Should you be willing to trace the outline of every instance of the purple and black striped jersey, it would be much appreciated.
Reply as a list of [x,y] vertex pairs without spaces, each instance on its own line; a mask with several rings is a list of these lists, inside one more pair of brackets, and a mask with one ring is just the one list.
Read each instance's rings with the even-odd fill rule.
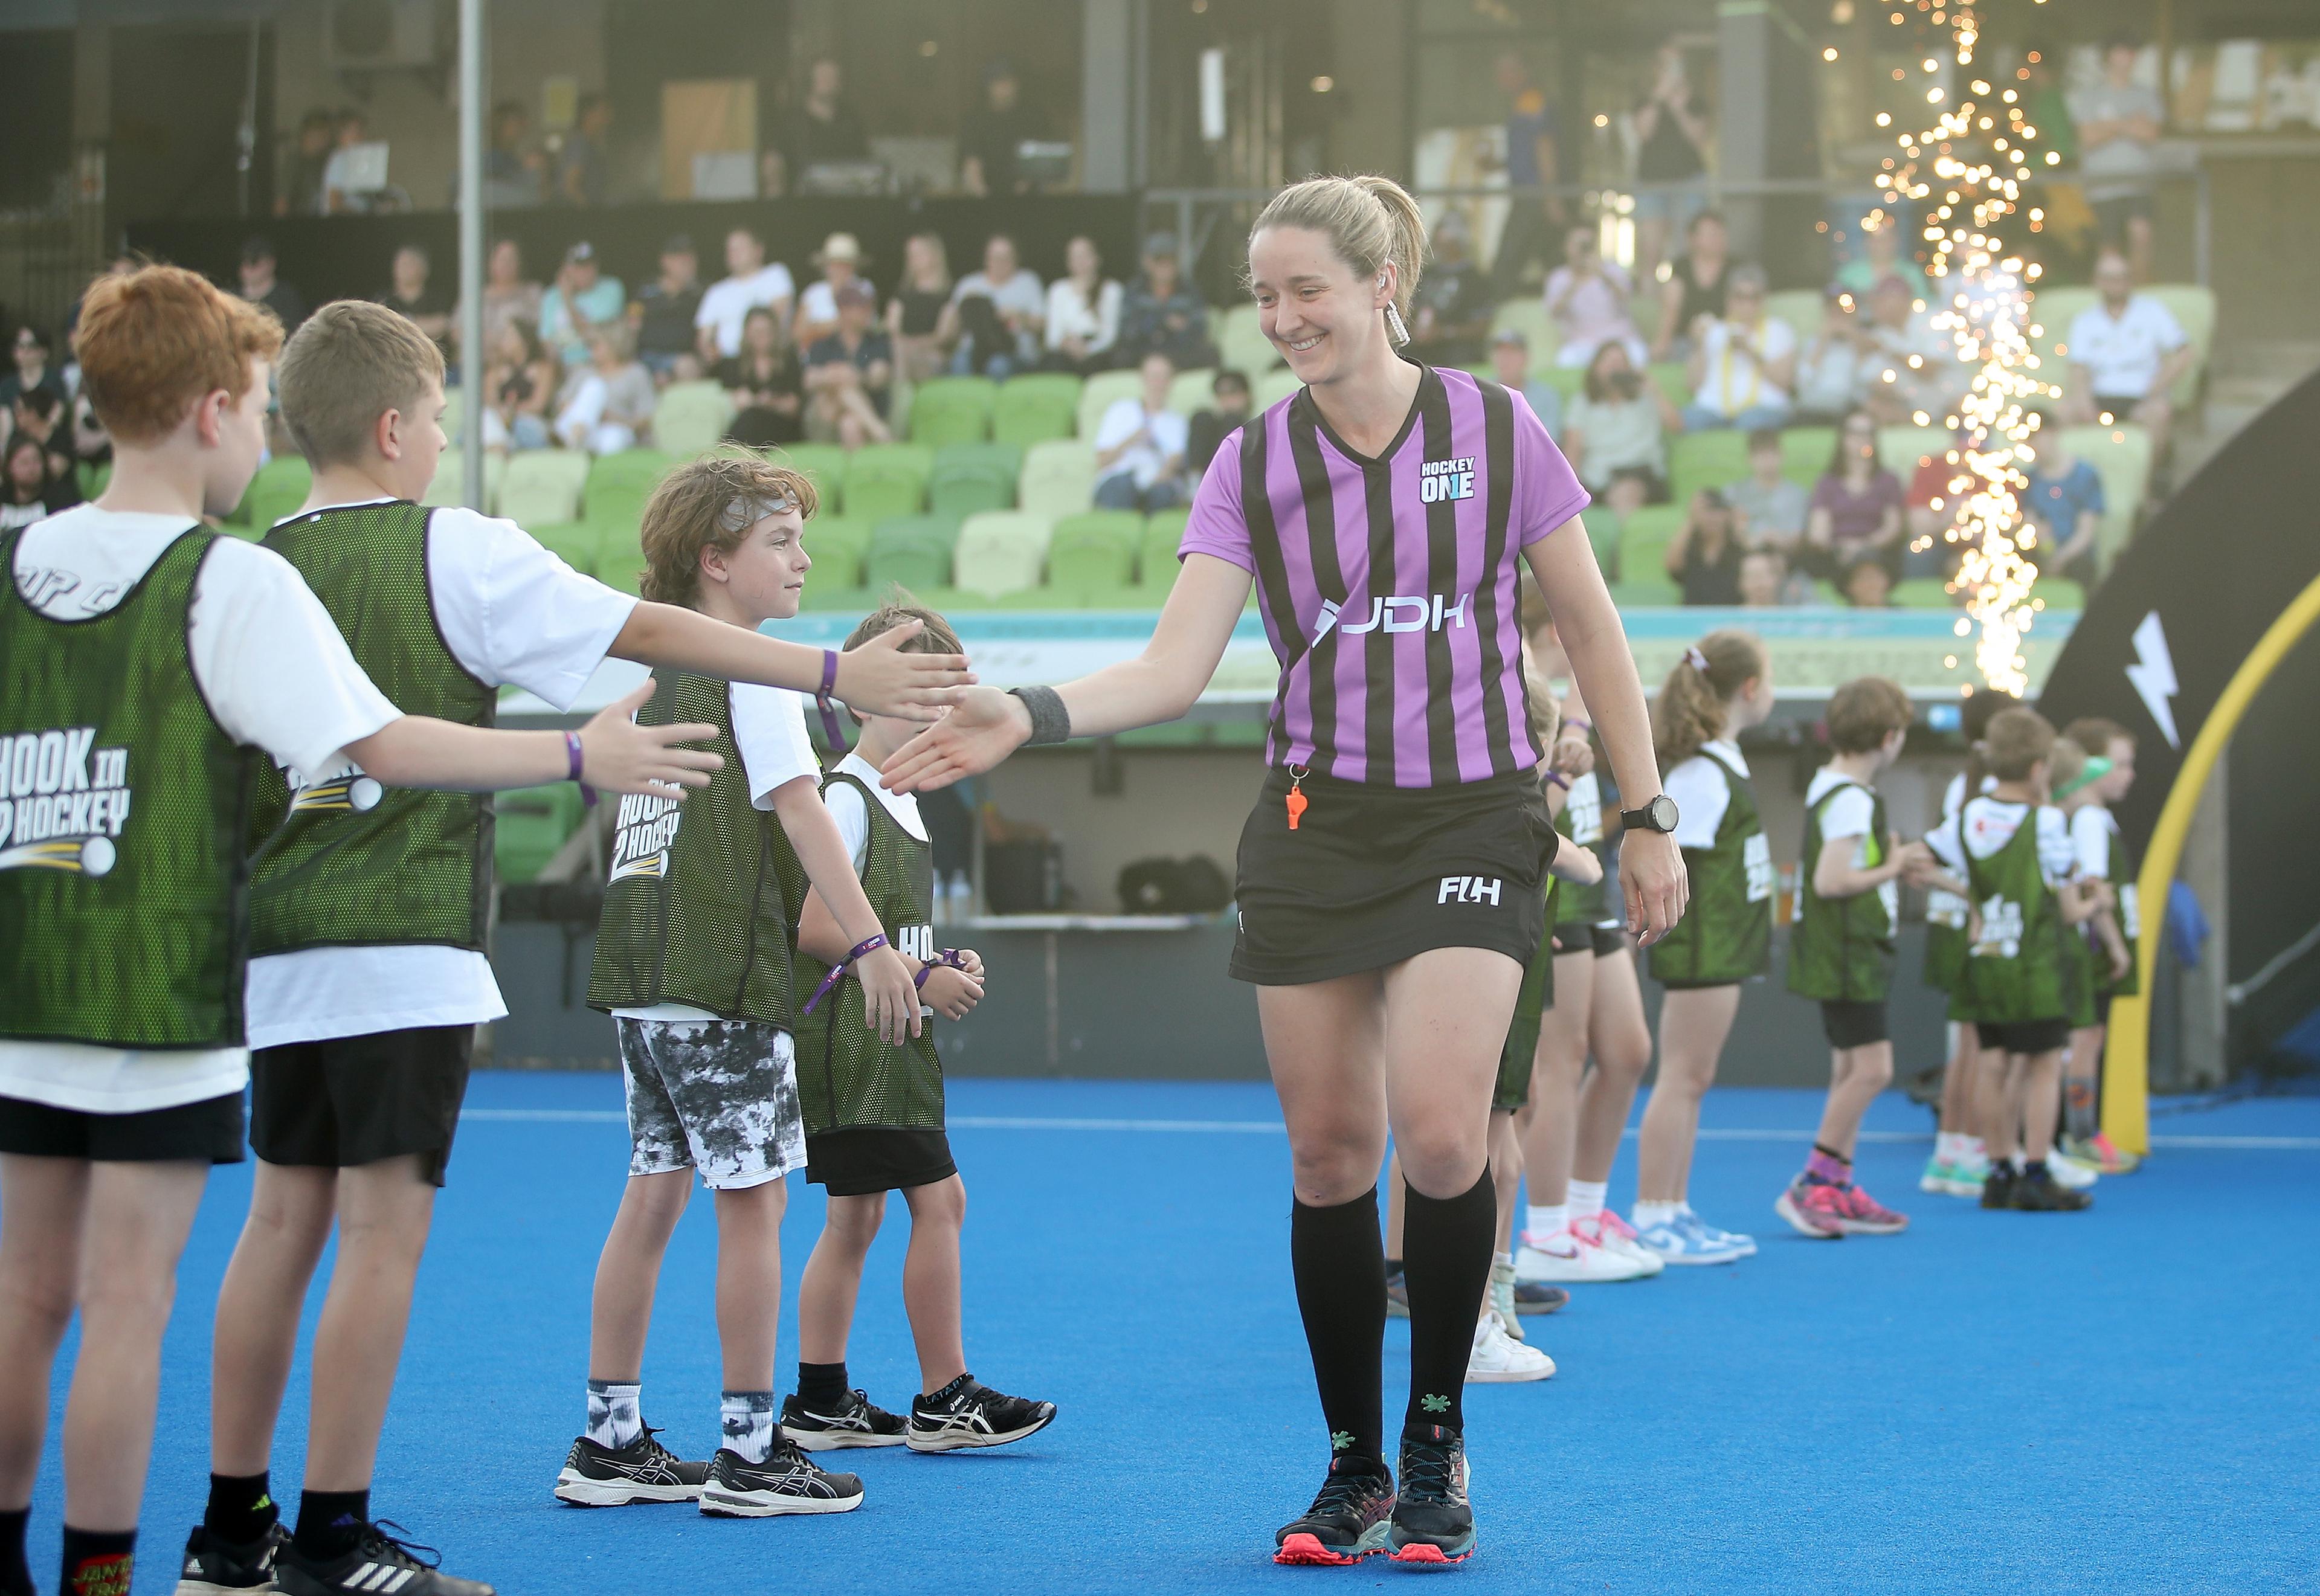
[[1267,759],[1353,781],[1418,788],[1485,779],[1531,767],[1542,758],[1527,716],[1518,609],[1520,551],[1583,510],[1590,495],[1522,395],[1461,371],[1426,367],[1404,430],[1378,458],[1361,457],[1334,433],[1303,388],[1248,422],[1220,446],[1196,493],[1178,557],[1207,553],[1251,572],[1280,671]]

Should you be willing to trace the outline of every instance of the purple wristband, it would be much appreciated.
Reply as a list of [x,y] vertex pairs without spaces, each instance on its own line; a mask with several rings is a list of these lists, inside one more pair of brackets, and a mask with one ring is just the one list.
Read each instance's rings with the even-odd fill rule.
[[1568,778],[1562,774],[1550,768],[1545,773],[1545,778],[1565,791],[1569,790],[1571,784]]
[[585,806],[593,807],[597,800],[594,790],[587,785],[583,779],[584,763],[584,748],[579,734],[567,730],[564,734],[568,763],[567,779],[581,785]]
[[927,978],[935,969],[944,967],[965,968],[959,949],[947,948],[938,951],[935,958],[924,965],[914,979],[914,985],[922,990]]
[[848,748],[842,722],[835,709],[832,695],[837,680],[839,656],[837,650],[825,648],[821,684],[815,696],[828,742],[835,751],[844,753]]
[[802,1012],[811,1013],[819,1002],[843,976],[850,966],[867,953],[889,945],[887,938],[881,932],[855,946],[839,963],[832,967],[803,1006]]

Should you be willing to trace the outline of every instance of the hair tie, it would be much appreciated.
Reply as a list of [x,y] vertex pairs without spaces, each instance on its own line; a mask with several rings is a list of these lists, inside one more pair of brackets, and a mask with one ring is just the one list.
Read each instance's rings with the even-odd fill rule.
[[2058,802],[2073,794],[2110,774],[2115,766],[2104,756],[2090,756],[2086,760],[2078,778],[2056,787],[2051,796]]
[[1701,650],[1696,646],[1689,646],[1686,650],[1685,657],[1686,663],[1705,676],[1709,671],[1709,663]]
[[793,507],[786,501],[744,495],[728,503],[720,512],[719,520],[721,530],[730,534],[742,532],[760,520]]

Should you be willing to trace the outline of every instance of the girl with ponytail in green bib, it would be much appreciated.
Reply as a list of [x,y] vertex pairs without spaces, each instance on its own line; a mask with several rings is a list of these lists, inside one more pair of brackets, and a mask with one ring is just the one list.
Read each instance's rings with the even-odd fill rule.
[[1739,736],[1768,718],[1774,702],[1771,667],[1759,639],[1738,630],[1723,630],[1703,638],[1672,671],[1653,707],[1656,747],[1666,792],[1679,811],[1674,837],[1682,852],[1692,896],[1692,911],[1651,950],[1650,971],[1666,990],[1661,1014],[1659,1073],[1643,1119],[1638,1147],[1638,1193],[1633,1219],[1640,1243],[1671,1265],[1726,1264],[1755,1253],[1754,1238],[1707,1225],[1686,1199],[1702,1098],[1710,1086],[1738,1008],[1741,984],[1768,971],[1774,869]]

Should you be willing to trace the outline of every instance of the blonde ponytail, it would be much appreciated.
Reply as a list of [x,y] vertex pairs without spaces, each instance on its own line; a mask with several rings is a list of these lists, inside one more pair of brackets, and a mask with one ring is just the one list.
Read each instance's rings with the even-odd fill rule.
[[1374,174],[1354,177],[1318,176],[1284,187],[1264,207],[1251,228],[1250,237],[1269,227],[1295,227],[1328,235],[1337,254],[1360,278],[1373,279],[1390,265],[1398,272],[1389,325],[1402,329],[1397,342],[1407,342],[1407,327],[1427,252],[1427,233],[1422,213],[1415,199],[1393,179]]
[[1746,631],[1726,628],[1704,637],[1671,672],[1653,706],[1655,752],[1663,773],[1698,754],[1704,745],[1723,736],[1727,727],[1727,702],[1752,679],[1762,678],[1766,666],[1761,641]]

